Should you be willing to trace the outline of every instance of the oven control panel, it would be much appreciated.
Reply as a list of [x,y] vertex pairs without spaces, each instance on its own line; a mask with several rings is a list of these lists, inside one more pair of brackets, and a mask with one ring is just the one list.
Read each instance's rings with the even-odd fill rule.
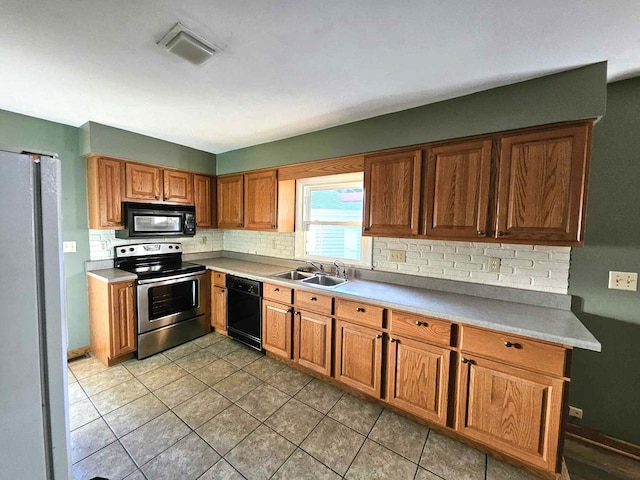
[[136,257],[148,255],[155,255],[173,253],[180,253],[182,249],[181,243],[145,243],[143,244],[122,245],[114,247],[115,251],[115,258],[132,257]]

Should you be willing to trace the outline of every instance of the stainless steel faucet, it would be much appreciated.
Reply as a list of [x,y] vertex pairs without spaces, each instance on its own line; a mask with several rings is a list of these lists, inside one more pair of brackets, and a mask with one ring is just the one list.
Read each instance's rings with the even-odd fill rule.
[[322,263],[311,261],[306,261],[304,262],[310,265],[316,269],[316,273],[319,274],[325,273],[324,272]]
[[[341,277],[345,279],[348,279],[348,272],[346,266],[343,262],[339,260],[335,260],[334,262],[335,272],[336,277]],[[342,270],[342,275],[341,272],[341,268]]]

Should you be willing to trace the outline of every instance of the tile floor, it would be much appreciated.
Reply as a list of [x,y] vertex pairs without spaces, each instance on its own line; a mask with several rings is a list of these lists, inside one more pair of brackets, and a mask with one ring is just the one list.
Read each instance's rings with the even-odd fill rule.
[[334,479],[497,480],[534,478],[527,473],[492,458],[379,406],[354,397],[218,334],[214,333],[141,361],[131,360],[107,369],[95,357],[69,363],[69,391],[73,480],[84,480],[99,476],[112,480],[209,479]]

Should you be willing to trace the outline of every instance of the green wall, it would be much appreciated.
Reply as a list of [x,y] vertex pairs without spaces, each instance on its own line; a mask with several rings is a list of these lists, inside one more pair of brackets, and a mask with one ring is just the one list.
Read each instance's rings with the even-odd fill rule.
[[62,185],[63,239],[77,241],[77,252],[64,254],[67,318],[69,349],[77,348],[88,344],[88,314],[84,263],[89,257],[89,242],[87,225],[85,160],[79,155],[79,132],[77,128],[0,110],[0,144],[18,149],[53,153],[57,153],[61,161]]
[[98,153],[114,157],[127,159],[170,167],[178,167],[187,170],[209,174],[216,174],[216,155],[173,143],[93,122],[86,122],[80,129],[81,154]]
[[142,135],[90,122],[78,128],[6,111],[0,110],[0,145],[14,149],[38,151],[58,154],[62,168],[62,191],[63,239],[77,241],[77,253],[64,253],[64,259],[69,350],[89,345],[87,288],[84,264],[89,258],[89,233],[87,223],[86,178],[85,154],[89,152],[108,155],[211,174],[215,173],[216,164],[215,155]]
[[222,174],[354,154],[402,146],[572,120],[604,116],[606,105],[606,61],[584,67],[478,93],[331,128],[278,141],[218,154],[217,174]]
[[580,424],[640,445],[640,409],[637,404],[640,393],[640,292],[611,291],[607,287],[609,270],[640,272],[640,77],[608,85],[607,115],[595,126],[589,187],[585,247],[572,250],[569,286],[569,293],[574,296],[573,311],[602,344],[602,353],[575,350],[569,403],[584,409],[584,416]]

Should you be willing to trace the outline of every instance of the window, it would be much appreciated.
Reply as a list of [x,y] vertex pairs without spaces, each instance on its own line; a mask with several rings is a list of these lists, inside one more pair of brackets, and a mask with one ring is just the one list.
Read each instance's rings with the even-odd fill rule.
[[372,258],[372,242],[370,237],[362,237],[363,193],[363,173],[355,173],[303,179],[296,181],[296,215],[295,254],[296,258],[306,260],[332,261],[338,258],[348,264],[370,266]]

